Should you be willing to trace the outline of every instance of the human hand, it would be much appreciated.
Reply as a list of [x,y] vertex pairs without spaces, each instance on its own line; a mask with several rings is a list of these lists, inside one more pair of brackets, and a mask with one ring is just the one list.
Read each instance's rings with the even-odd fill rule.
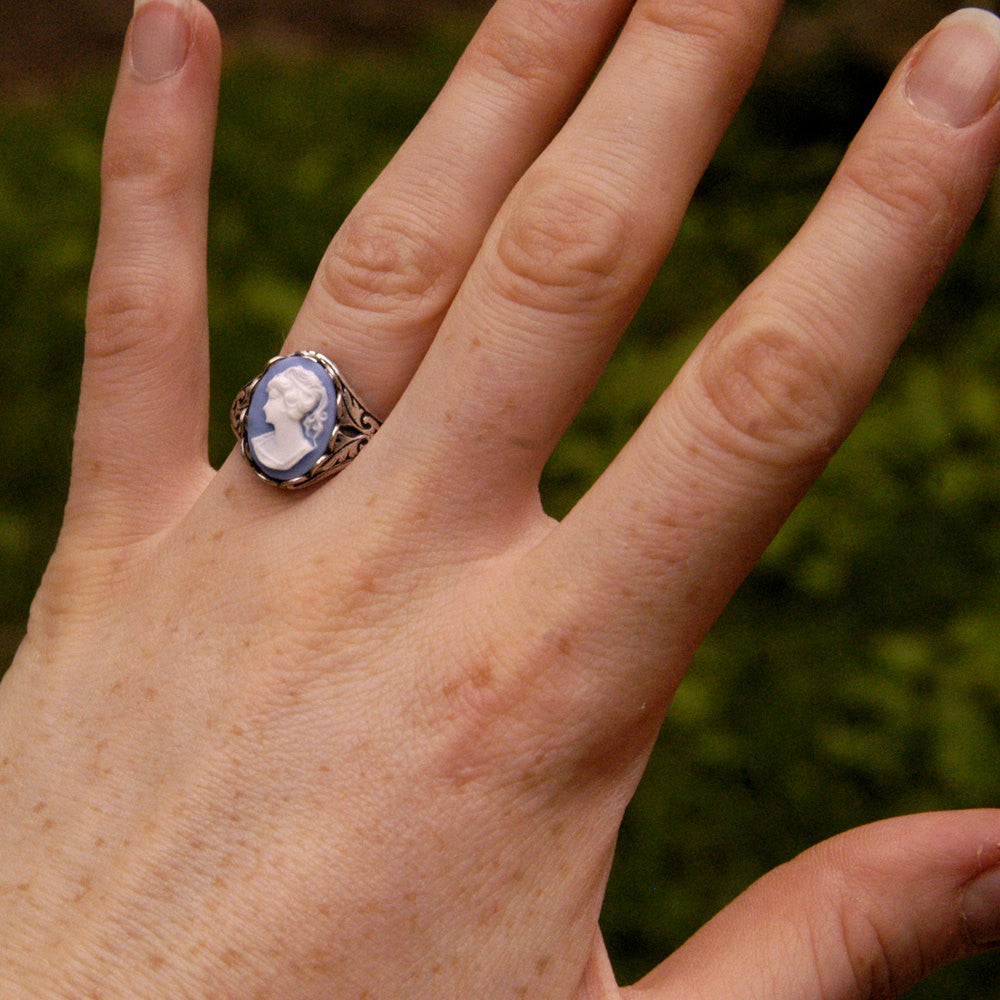
[[[235,459],[214,475],[205,458],[206,351],[204,231],[219,42],[204,7],[186,13],[154,0],[137,16],[109,124],[101,237],[94,274],[72,490],[63,535],[34,608],[29,635],[0,691],[4,982],[7,996],[608,997],[616,994],[596,927],[619,817],[694,647],[769,538],[851,425],[982,197],[997,158],[997,27],[986,17],[963,15],[905,62],[802,235],[716,326],[620,459],[560,526],[539,507],[536,484],[546,457],[590,387],[671,242],[691,192],[756,65],[778,5],[761,0],[641,1],[587,96],[580,95],[633,6],[620,0],[499,2],[427,119],[336,238],[287,344],[331,355],[372,409],[389,420],[360,460],[334,481],[298,497],[267,490]],[[761,882],[635,990],[653,996],[860,997],[897,991],[932,966],[1000,935],[1000,816],[981,812],[897,820],[835,840]],[[967,54],[961,77],[948,74],[951,102],[926,90],[934,61],[956,64],[954,44]]]

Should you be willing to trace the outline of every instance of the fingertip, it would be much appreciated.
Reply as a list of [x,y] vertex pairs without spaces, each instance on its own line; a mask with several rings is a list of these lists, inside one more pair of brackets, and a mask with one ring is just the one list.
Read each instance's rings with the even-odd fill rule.
[[738,996],[749,976],[766,985],[767,996],[813,996],[821,983],[824,997],[895,996],[944,964],[1000,945],[1000,811],[984,809],[900,817],[853,830],[815,847],[757,882],[641,983],[652,998],[682,995],[696,985],[700,996]]
[[177,77],[191,64],[207,57],[217,63],[220,48],[218,28],[210,11],[196,0],[136,0],[133,15],[126,38],[124,67],[131,78],[142,84],[152,85],[159,84]]
[[191,51],[204,57],[208,57],[217,69],[221,59],[222,44],[220,31],[216,20],[210,9],[198,0],[190,0],[191,6],[191,22],[193,26],[192,45]]
[[969,938],[973,945],[986,949],[1000,947],[1000,864],[977,876],[964,890],[962,905],[962,915]]
[[910,103],[919,116],[931,122],[957,128],[966,128],[982,120],[996,105],[1000,96],[1000,18],[988,11],[977,8],[966,8],[948,15],[918,46],[907,73],[905,92]]
[[129,35],[129,59],[132,73],[143,83],[155,83],[179,73],[186,61],[193,37],[193,22],[190,0],[138,0]]

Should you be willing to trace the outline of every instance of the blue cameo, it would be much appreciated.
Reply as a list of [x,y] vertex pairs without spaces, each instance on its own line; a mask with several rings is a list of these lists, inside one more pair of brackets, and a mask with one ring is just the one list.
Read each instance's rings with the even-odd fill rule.
[[270,478],[283,482],[306,475],[327,451],[337,426],[337,391],[331,376],[321,364],[307,357],[291,356],[280,360],[268,368],[253,392],[248,410],[246,429],[250,451],[256,465]]

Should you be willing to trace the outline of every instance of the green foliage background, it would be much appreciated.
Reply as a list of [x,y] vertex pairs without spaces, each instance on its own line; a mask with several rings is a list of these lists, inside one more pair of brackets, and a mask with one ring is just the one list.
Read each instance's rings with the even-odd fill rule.
[[[1000,279],[995,261],[999,222],[995,198],[987,206],[867,416],[766,555],[699,653],[624,827],[603,924],[622,979],[640,975],[753,879],[816,841],[854,825],[908,811],[1000,804],[1000,675]],[[457,15],[436,25],[404,48],[292,53],[242,47],[226,64],[214,185],[211,243],[215,459],[229,449],[228,402],[256,364],[278,349],[331,232],[427,106],[472,28]],[[0,109],[0,324],[3,348],[0,393],[0,666],[12,656],[58,526],[66,486],[82,341],[82,318],[97,215],[100,138],[112,81],[110,68],[72,88],[19,99]],[[563,513],[621,446],[707,326],[794,234],[834,169],[861,105],[873,99],[879,74],[847,64],[790,94],[765,73],[704,180],[672,257],[597,390],[551,463],[545,485],[547,505]],[[989,958],[946,971],[912,994],[921,997],[995,997],[1000,965]]]

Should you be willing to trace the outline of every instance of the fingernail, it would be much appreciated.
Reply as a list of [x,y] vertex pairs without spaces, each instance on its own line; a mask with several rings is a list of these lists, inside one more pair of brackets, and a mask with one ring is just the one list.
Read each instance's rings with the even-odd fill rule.
[[1000,868],[994,868],[979,876],[969,884],[964,893],[962,911],[969,936],[975,944],[983,946],[1000,945]]
[[132,67],[137,76],[145,82],[152,83],[170,77],[180,70],[186,59],[191,40],[191,0],[136,0],[130,36]]
[[907,79],[907,95],[912,105],[923,118],[957,128],[966,127],[981,119],[996,103],[1000,95],[1000,19],[985,10],[965,9],[949,15],[927,39],[916,55]]

